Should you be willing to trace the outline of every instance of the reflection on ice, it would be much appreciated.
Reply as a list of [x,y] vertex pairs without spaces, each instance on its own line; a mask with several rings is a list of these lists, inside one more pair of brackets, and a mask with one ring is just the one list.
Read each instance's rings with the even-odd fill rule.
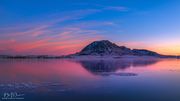
[[91,73],[95,75],[99,75],[106,76],[111,75],[128,76],[135,76],[138,74],[134,73],[121,73],[117,74],[116,71],[120,70],[124,70],[130,67],[143,67],[157,63],[160,60],[154,59],[135,59],[127,60],[129,59],[126,59],[122,60],[98,60],[94,61],[88,60],[81,60],[75,61],[81,64],[82,66],[83,67]]

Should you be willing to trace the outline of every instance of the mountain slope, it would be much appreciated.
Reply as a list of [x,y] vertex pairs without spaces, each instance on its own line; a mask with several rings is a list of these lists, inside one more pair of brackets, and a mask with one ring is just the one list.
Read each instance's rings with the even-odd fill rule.
[[134,49],[132,50],[133,54],[133,55],[142,56],[161,56],[161,55],[155,52],[143,49]]

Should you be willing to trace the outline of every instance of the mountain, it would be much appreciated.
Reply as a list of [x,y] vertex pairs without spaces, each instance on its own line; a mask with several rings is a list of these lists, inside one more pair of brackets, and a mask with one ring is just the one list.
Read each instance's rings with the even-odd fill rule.
[[114,43],[111,42],[107,40],[101,40],[99,41],[95,41],[91,43],[84,48],[78,53],[74,54],[77,55],[82,56],[82,55],[86,56],[84,55],[99,56],[121,56],[126,55],[141,56],[163,56],[155,52],[143,49],[131,49],[124,46],[119,46]]

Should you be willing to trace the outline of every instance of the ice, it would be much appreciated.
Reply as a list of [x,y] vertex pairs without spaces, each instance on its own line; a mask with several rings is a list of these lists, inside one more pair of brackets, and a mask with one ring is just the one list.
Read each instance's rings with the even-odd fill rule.
[[64,92],[68,90],[68,88],[64,86],[64,84],[53,82],[42,82],[38,83],[28,82],[19,82],[21,83],[17,82],[13,83],[15,82],[11,83],[1,83],[0,85],[0,89],[9,90],[23,90],[21,91],[25,90],[30,91],[35,91],[39,89],[45,88],[49,89],[46,91],[59,92]]

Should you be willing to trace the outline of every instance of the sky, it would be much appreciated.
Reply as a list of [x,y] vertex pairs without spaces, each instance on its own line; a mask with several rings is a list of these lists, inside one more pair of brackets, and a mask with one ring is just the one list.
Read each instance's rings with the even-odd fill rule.
[[131,48],[144,49],[148,49],[157,52],[161,54],[176,55],[180,55],[180,0],[0,0],[0,54],[21,55],[63,55],[75,53],[81,50],[85,46],[90,43],[97,40],[109,40],[121,46],[125,46]]

